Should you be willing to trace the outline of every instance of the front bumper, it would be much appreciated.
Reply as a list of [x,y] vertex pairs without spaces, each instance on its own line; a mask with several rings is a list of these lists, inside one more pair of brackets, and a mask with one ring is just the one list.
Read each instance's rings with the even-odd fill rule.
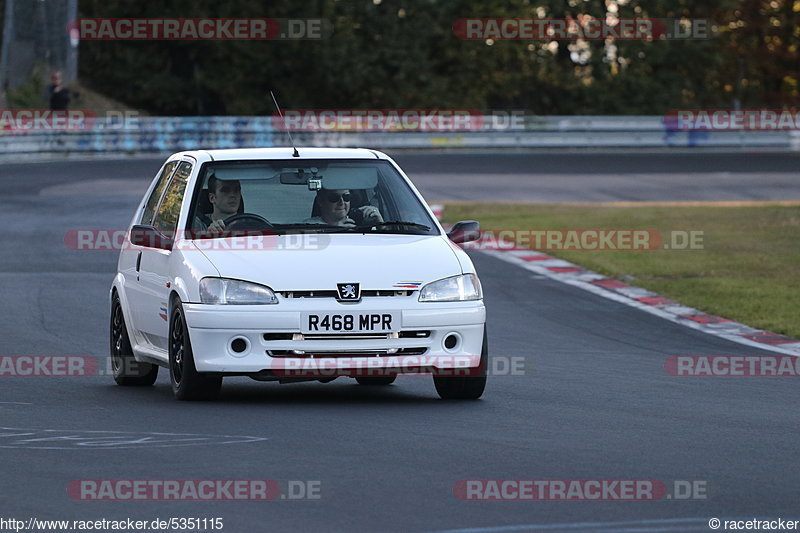
[[[373,375],[390,372],[403,373],[434,372],[477,367],[480,363],[485,321],[485,308],[482,301],[437,303],[409,302],[410,298],[372,298],[355,304],[345,304],[329,300],[299,299],[295,301],[283,301],[278,305],[246,306],[183,304],[197,370],[236,375],[269,374],[279,376],[292,376],[317,372],[323,375]],[[358,335],[340,334],[318,335],[310,340],[299,334],[302,312],[327,313],[378,313],[391,311],[399,313],[402,322],[395,335]]]

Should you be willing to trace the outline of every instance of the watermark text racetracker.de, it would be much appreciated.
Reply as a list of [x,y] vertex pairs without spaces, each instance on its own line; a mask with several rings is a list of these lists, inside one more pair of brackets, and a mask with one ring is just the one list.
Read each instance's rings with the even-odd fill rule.
[[704,480],[674,480],[670,482],[653,479],[467,479],[457,481],[453,488],[453,493],[456,498],[467,501],[644,501],[667,500],[707,500],[708,481]]
[[334,358],[299,357],[276,357],[270,362],[269,371],[276,376],[302,378],[354,377],[425,376],[432,374],[436,376],[459,377],[475,376],[485,373],[491,376],[523,376],[528,374],[528,359],[520,356],[491,356],[486,364],[482,364],[480,355],[403,355],[391,354],[380,357],[366,357],[354,354],[352,356],[340,355]]
[[510,250],[520,247],[538,250],[588,251],[640,251],[667,250],[702,250],[705,246],[703,230],[674,230],[666,232],[652,229],[597,229],[540,229],[507,230],[487,229],[475,233],[479,239],[459,244],[466,250]]
[[296,19],[274,18],[82,18],[71,21],[67,27],[69,34],[79,40],[259,40],[308,40],[325,39],[333,33],[333,25],[327,20],[319,18]]
[[[220,234],[218,238],[213,238],[205,231],[186,231],[181,233],[184,239],[174,240],[173,249],[206,250],[258,251],[263,250],[320,250],[329,246],[330,236],[325,234],[304,233],[280,235],[267,231],[232,231]],[[140,248],[131,243],[138,237],[151,237],[150,233],[138,230],[114,229],[72,229],[67,231],[64,237],[64,244],[72,251],[118,251]],[[173,241],[176,232],[166,232],[163,236]],[[157,248],[157,243],[153,241],[151,245]]]
[[71,481],[67,487],[67,494],[71,499],[81,501],[262,501],[285,500],[318,500],[322,498],[322,480],[288,480],[281,482],[271,479],[82,479]]
[[0,131],[7,132],[72,132],[93,130],[134,130],[140,128],[139,113],[134,111],[116,111],[110,110],[100,115],[89,109],[54,110],[30,108],[31,109],[0,109]]
[[[106,356],[74,355],[0,355],[0,377],[34,378],[49,377],[59,378],[67,377],[114,376],[112,359]],[[140,372],[140,363],[128,358],[118,361],[120,371],[133,374]]]
[[84,355],[2,355],[0,359],[0,377],[83,377],[97,375],[101,366],[96,358]]
[[625,18],[611,17],[597,18],[587,15],[581,15],[575,18],[464,18],[456,20],[452,27],[455,37],[465,40],[589,40],[640,40],[707,39],[711,37],[713,26],[708,19],[697,19]]
[[521,110],[492,110],[485,112],[468,109],[407,109],[287,109],[273,115],[272,120],[273,127],[280,131],[307,132],[451,132],[474,131],[522,131],[526,130],[525,112]]
[[800,111],[793,109],[675,109],[667,112],[663,118],[663,123],[668,130],[675,131],[793,131],[800,130]]
[[674,355],[667,358],[664,363],[665,370],[669,375],[678,377],[800,377],[800,357],[789,355]]

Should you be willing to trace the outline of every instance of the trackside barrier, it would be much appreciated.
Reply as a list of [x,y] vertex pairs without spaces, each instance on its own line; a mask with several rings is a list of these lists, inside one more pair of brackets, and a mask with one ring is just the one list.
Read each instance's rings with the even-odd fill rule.
[[[596,147],[651,148],[687,147],[754,148],[765,147],[800,151],[800,131],[679,131],[665,122],[663,116],[519,116],[516,128],[500,125],[491,117],[486,117],[481,127],[463,131],[301,131],[294,134],[295,144],[305,146],[368,147],[377,149],[496,148],[575,148]],[[253,117],[138,117],[125,120],[98,118],[80,130],[53,131],[0,129],[0,157],[22,155],[61,154],[167,153],[194,149],[267,147],[288,145],[287,133],[275,127],[272,116]]]
[[790,149],[793,151],[800,151],[800,131],[789,131],[790,141]]

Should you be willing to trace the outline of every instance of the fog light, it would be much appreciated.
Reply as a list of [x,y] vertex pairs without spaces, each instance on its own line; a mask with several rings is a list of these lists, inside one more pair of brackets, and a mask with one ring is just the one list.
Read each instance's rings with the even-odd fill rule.
[[458,344],[459,339],[458,338],[455,334],[449,334],[444,340],[444,344],[445,348],[449,350],[453,350]]
[[237,337],[231,341],[230,346],[231,351],[237,354],[241,354],[247,350],[249,344],[245,338],[241,337]]

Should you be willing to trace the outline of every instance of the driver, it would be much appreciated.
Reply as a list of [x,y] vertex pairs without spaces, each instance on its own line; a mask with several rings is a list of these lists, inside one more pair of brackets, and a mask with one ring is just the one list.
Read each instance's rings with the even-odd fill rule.
[[[346,189],[331,190],[329,189],[319,189],[314,200],[319,209],[320,215],[306,219],[303,223],[318,224],[324,224],[338,226],[355,226],[356,222],[348,216],[351,204],[351,192]],[[364,224],[371,224],[383,222],[383,219],[377,207],[370,205],[366,205],[356,209],[360,214]]]
[[208,185],[208,195],[209,201],[213,207],[213,211],[207,214],[203,213],[195,217],[193,224],[194,229],[200,231],[207,231],[213,234],[220,234],[225,228],[224,220],[236,214],[241,204],[241,183],[237,180],[220,180],[213,175],[209,178]]

